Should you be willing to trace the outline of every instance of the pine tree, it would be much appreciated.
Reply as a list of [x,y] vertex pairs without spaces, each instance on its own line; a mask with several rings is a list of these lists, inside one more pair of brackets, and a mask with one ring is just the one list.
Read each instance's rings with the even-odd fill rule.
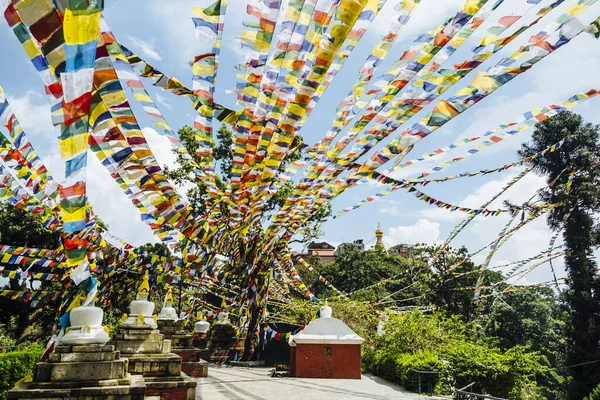
[[548,225],[555,231],[562,230],[566,254],[567,285],[568,289],[564,294],[565,301],[569,309],[570,320],[567,326],[567,351],[565,363],[572,367],[568,369],[573,379],[568,391],[568,399],[581,399],[600,383],[600,367],[597,363],[574,366],[600,359],[600,282],[593,257],[593,251],[598,245],[598,229],[593,215],[600,210],[600,191],[598,187],[600,148],[599,141],[600,127],[584,122],[581,116],[570,112],[564,112],[559,115],[537,124],[530,143],[524,144],[519,152],[520,156],[525,157],[531,156],[563,140],[562,148],[532,160],[535,171],[546,176],[549,186],[541,192],[542,201],[559,205],[548,212]]

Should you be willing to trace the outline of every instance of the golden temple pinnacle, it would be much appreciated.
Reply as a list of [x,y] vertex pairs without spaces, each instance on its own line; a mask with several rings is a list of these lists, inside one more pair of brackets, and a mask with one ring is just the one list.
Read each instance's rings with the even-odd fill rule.
[[138,294],[139,297],[146,297],[146,299],[149,295],[150,290],[149,281],[148,270],[146,270],[143,279],[143,281],[140,287]]
[[376,251],[380,251],[385,252],[386,250],[382,240],[383,234],[380,223],[378,223],[378,227],[375,234],[377,239],[374,249]]

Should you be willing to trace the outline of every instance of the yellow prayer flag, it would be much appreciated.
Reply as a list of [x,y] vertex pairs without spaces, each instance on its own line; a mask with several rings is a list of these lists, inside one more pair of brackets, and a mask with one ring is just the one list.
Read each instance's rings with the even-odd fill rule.
[[63,26],[65,43],[68,45],[82,45],[97,39],[99,35],[100,20],[101,12],[85,13],[73,13],[70,9],[66,9],[64,16]]
[[83,152],[87,150],[88,146],[88,133],[83,133],[85,134],[80,134],[73,137],[68,138],[64,140],[60,141],[60,151],[62,159],[67,159],[72,157],[72,156]]
[[41,53],[37,47],[33,39],[30,39],[26,41],[22,45],[29,59],[32,59],[41,54]]
[[140,93],[136,93],[135,95],[134,93],[134,98],[139,101],[145,102],[149,102],[152,103],[152,99],[148,96]]

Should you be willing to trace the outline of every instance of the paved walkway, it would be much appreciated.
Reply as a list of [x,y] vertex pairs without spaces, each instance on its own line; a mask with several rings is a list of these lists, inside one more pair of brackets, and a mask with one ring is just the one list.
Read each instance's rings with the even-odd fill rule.
[[207,378],[198,378],[197,395],[196,400],[247,400],[269,400],[273,399],[292,400],[313,400],[384,399],[411,400],[418,399],[425,400],[430,398],[412,393],[372,375],[363,375],[362,380],[335,380],[296,378],[271,378],[271,368],[245,368],[239,367],[221,368],[210,365]]

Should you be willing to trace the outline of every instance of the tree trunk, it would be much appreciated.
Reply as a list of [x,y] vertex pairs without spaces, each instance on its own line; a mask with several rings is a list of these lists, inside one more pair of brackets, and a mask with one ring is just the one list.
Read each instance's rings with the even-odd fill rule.
[[253,355],[253,346],[255,337],[255,333],[258,322],[258,318],[260,314],[261,309],[257,306],[252,308],[251,317],[248,326],[248,332],[247,336],[245,340],[244,349],[244,353],[242,357],[242,361],[249,361]]
[[[567,365],[574,365],[600,359],[600,347],[598,342],[600,337],[600,313],[598,302],[598,281],[595,269],[596,265],[592,257],[593,241],[592,234],[594,221],[590,215],[576,208],[571,214],[565,226],[564,237],[567,249],[566,264],[568,275],[569,290],[566,294],[566,299],[571,309],[570,322],[567,327],[568,332]],[[600,369],[597,364],[589,364],[571,368],[573,380],[568,392],[568,398],[573,400],[585,398],[600,381]]]

